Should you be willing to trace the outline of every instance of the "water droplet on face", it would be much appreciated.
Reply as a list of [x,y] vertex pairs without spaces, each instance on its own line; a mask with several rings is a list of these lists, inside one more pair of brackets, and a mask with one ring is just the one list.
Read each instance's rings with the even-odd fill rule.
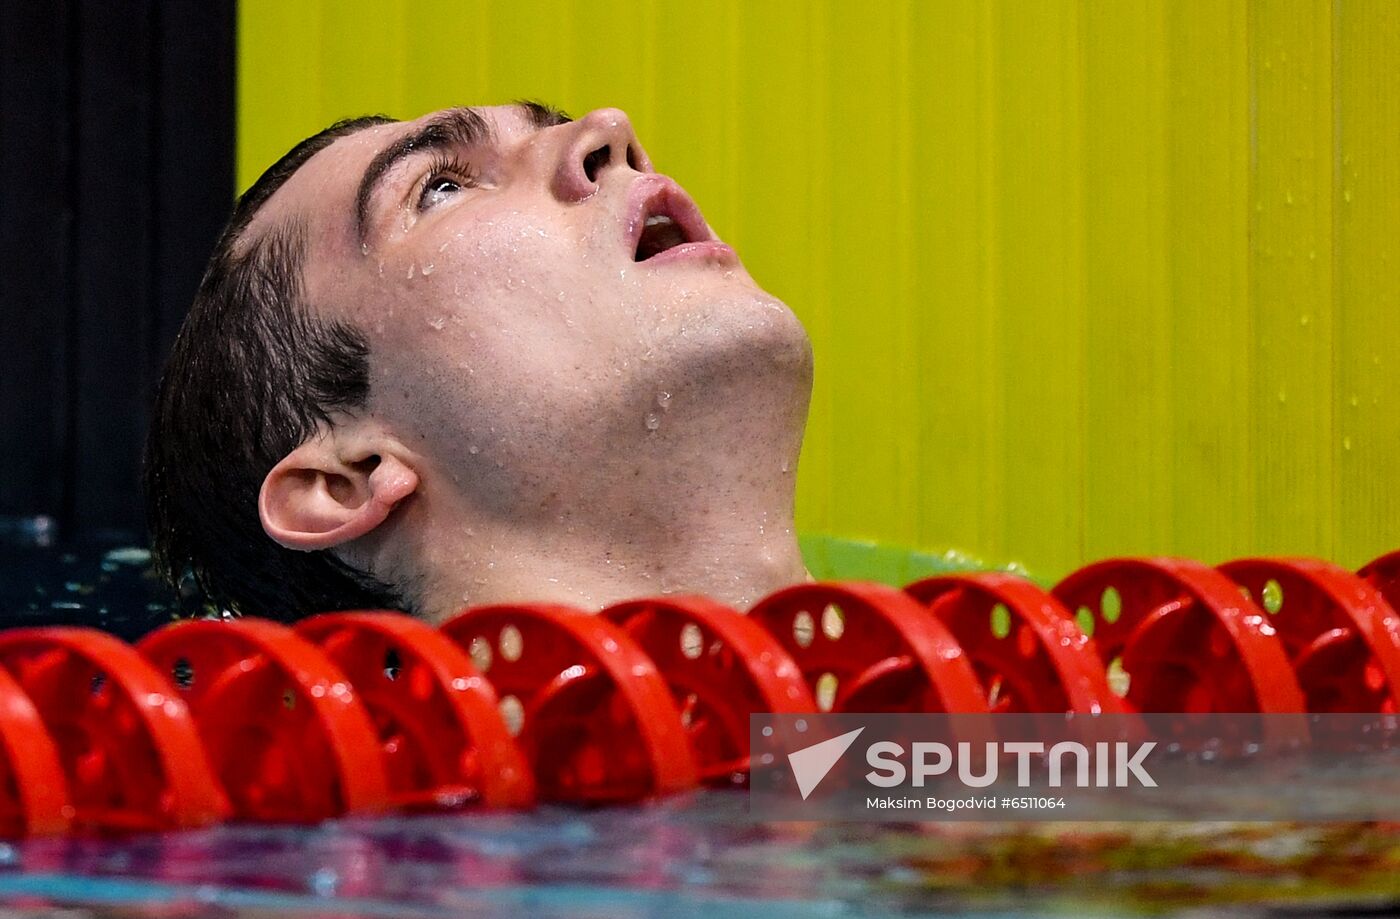
[[656,396],[656,402],[659,409],[663,411],[667,411],[669,407],[669,403],[671,399],[671,393],[663,391]]
[[566,297],[565,292],[561,290],[558,293],[556,298],[558,302],[564,302]]
[[415,275],[416,267],[417,269],[416,263],[412,263],[409,267],[407,271],[407,278],[412,279]]
[[435,330],[440,330],[444,328],[446,324],[446,316],[440,316],[428,319],[428,325]]
[[781,465],[781,473],[788,473],[790,470],[790,464],[788,460],[784,460]]
[[425,264],[422,268],[421,272],[423,276],[427,276],[431,274],[435,269],[435,265],[431,264]]
[[473,444],[468,446],[468,453],[474,455],[479,454],[480,450],[478,445]]
[[649,412],[645,415],[644,424],[647,431],[654,432],[659,429],[661,422],[661,416],[656,412]]
[[368,255],[369,250],[369,246],[367,242],[361,244],[361,255]]

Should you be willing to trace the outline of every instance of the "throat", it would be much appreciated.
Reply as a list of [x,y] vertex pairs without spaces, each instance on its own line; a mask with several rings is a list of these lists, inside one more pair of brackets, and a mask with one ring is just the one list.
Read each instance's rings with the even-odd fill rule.
[[440,623],[468,606],[499,603],[539,602],[564,603],[593,613],[619,602],[653,596],[700,594],[744,612],[773,591],[810,579],[790,530],[753,539],[735,540],[719,545],[705,537],[689,545],[673,545],[658,551],[643,551],[641,546],[618,545],[608,549],[590,545],[556,546],[549,551],[502,552],[483,564],[474,564],[462,572],[465,577],[424,604],[425,612]]

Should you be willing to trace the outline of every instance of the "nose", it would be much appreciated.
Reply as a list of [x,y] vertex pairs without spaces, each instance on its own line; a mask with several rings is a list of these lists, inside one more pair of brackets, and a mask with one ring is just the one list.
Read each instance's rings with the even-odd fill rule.
[[552,183],[555,196],[564,201],[577,202],[589,197],[597,191],[604,176],[618,170],[653,172],[650,161],[637,139],[626,113],[616,108],[596,109],[562,129],[568,132]]

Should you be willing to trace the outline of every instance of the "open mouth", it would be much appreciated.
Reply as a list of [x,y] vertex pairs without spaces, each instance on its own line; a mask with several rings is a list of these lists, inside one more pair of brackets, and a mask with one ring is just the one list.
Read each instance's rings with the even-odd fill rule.
[[664,214],[655,214],[646,219],[634,256],[634,261],[644,261],[660,253],[690,241],[681,226],[670,217]]
[[648,178],[646,185],[637,189],[641,200],[635,199],[631,229],[634,262],[643,262],[670,250],[689,243],[706,242],[713,238],[694,204],[674,183],[660,177]]

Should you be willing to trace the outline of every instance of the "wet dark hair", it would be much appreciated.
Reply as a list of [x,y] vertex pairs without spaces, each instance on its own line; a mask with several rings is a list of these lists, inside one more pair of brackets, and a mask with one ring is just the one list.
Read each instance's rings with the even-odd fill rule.
[[285,549],[265,534],[257,510],[258,493],[268,470],[337,414],[365,406],[369,392],[368,343],[364,335],[350,324],[318,318],[306,302],[301,274],[306,241],[300,223],[285,222],[248,241],[242,237],[259,209],[312,156],[345,135],[394,120],[383,115],[343,120],[301,142],[268,169],[239,200],[219,240],[162,376],[147,443],[144,474],[149,525],[157,570],[174,585],[191,574],[209,605],[241,613],[290,621],[315,612],[351,608],[409,608],[395,589],[342,562],[328,550],[307,552]]

